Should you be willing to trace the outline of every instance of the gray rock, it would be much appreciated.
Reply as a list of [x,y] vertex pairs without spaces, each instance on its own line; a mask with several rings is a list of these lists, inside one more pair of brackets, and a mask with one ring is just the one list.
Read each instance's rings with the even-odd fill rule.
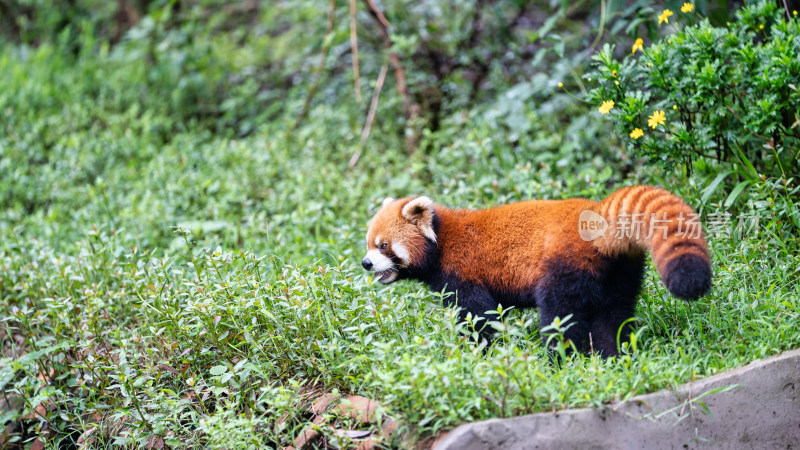
[[[756,361],[746,366],[683,385],[674,390],[664,390],[600,408],[563,410],[555,413],[541,413],[507,419],[495,419],[461,425],[450,433],[436,446],[436,450],[539,449],[634,449],[709,448],[741,449],[800,448],[800,350],[793,350],[780,355]],[[710,409],[710,416],[702,406],[701,401]]]

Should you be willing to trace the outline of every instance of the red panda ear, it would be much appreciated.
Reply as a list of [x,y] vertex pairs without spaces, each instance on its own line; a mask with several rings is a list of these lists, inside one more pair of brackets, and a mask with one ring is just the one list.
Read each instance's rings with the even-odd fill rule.
[[381,207],[385,207],[388,204],[394,201],[394,199],[390,197],[386,197],[383,201]]
[[424,235],[436,243],[436,236],[433,227],[434,205],[432,200],[426,196],[422,196],[409,201],[402,209],[402,215],[413,224],[417,226]]

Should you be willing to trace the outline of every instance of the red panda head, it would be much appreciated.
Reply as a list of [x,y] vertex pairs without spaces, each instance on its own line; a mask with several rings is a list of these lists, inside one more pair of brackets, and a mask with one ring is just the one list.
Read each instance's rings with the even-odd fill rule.
[[383,284],[388,284],[401,278],[405,272],[419,267],[425,259],[430,244],[436,242],[436,235],[434,231],[434,205],[431,198],[424,197],[397,199],[386,198],[381,208],[371,220],[367,235],[367,253],[362,262],[364,268],[376,273],[375,278]]

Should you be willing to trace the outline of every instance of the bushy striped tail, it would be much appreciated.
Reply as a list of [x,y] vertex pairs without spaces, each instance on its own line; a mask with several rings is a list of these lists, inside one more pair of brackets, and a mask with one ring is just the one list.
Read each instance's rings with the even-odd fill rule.
[[593,242],[600,252],[607,255],[626,253],[637,249],[650,250],[655,265],[667,289],[676,297],[691,300],[701,297],[710,290],[712,273],[708,249],[698,215],[682,199],[663,189],[647,186],[633,186],[617,190],[597,205],[595,212],[604,217],[608,224],[605,233]]

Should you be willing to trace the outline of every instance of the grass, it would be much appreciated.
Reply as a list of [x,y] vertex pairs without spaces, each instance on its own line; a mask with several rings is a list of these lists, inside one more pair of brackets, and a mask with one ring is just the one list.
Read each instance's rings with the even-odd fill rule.
[[[557,95],[539,109],[527,106],[532,129],[521,138],[494,121],[495,105],[469,112],[467,122],[454,119],[425,137],[424,150],[406,157],[390,122],[378,124],[356,168],[346,164],[359,145],[358,111],[321,105],[312,110],[304,126],[288,137],[289,114],[240,139],[208,129],[200,118],[180,117],[156,107],[159,94],[147,91],[141,74],[113,55],[70,59],[45,45],[22,57],[13,48],[2,49],[0,88],[0,187],[3,193],[0,223],[0,283],[3,354],[0,371],[10,443],[24,446],[41,437],[51,448],[90,433],[94,446],[147,446],[156,438],[174,446],[252,447],[288,445],[309,424],[308,401],[322,391],[361,394],[381,401],[381,414],[400,419],[404,432],[384,445],[401,447],[462,422],[602,404],[669,387],[800,346],[797,237],[784,219],[800,210],[792,196],[774,196],[776,180],[763,180],[738,207],[760,219],[759,226],[739,237],[726,232],[710,237],[715,271],[713,291],[692,305],[670,297],[650,266],[637,313],[638,331],[632,345],[616,360],[578,355],[554,366],[542,346],[536,310],[498,311],[499,344],[486,353],[469,341],[469,327],[456,323],[454,311],[442,307],[442,296],[410,281],[382,288],[360,269],[366,223],[383,197],[422,193],[450,206],[483,207],[529,198],[602,197],[614,186],[644,182],[673,187],[706,216],[722,210],[723,190],[701,201],[703,190],[716,174],[714,167],[698,167],[690,180],[652,168],[638,168],[621,177],[621,166],[597,155],[596,147],[618,156],[613,137],[603,137],[601,118],[588,113],[569,125],[557,124],[546,112],[564,99]],[[288,100],[287,110],[298,111],[300,99]]]

